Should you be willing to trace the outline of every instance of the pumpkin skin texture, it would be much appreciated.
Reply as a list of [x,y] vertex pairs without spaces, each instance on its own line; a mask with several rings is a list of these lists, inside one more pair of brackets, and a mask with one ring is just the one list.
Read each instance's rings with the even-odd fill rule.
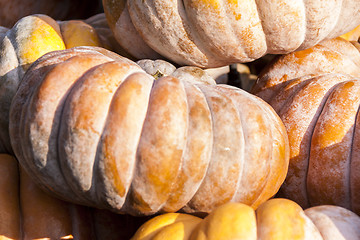
[[[104,24],[105,20],[104,14],[100,14],[84,21],[74,20],[58,22],[46,15],[33,15],[25,17],[20,20],[10,29],[2,28],[0,32],[0,107],[1,111],[0,118],[0,152],[5,153],[12,153],[8,131],[8,122],[10,103],[18,87],[19,82],[30,64],[44,54],[51,51],[58,50],[84,45],[105,47],[112,50],[116,50],[115,42],[112,37],[110,29]],[[99,29],[99,34],[96,30]]]
[[95,0],[86,1],[82,0],[39,0],[35,1],[25,0],[14,0],[10,1],[0,1],[0,25],[6,27],[10,27],[14,25],[17,21],[26,16],[34,14],[45,14],[53,18],[61,20],[78,19],[84,19],[101,12],[101,1]]
[[269,200],[261,204],[256,210],[244,204],[238,203],[227,203],[220,206],[215,209],[203,219],[188,214],[180,213],[168,213],[154,217],[142,225],[130,240],[161,240],[170,239],[193,240],[213,240],[242,239],[253,240],[260,239],[264,240],[309,239],[319,240],[356,239],[360,238],[360,219],[358,215],[344,208],[337,206],[329,205],[325,205],[314,207],[304,210],[296,203],[290,200],[278,198]]
[[19,164],[13,156],[5,154],[0,154],[0,172],[1,176],[0,185],[0,239],[72,239],[87,240],[106,239],[127,240],[132,236],[140,225],[144,223],[146,219],[136,218],[129,216],[115,214],[105,210],[94,209],[62,201],[47,194],[37,187],[30,177]]
[[[265,102],[242,90],[224,85],[218,85],[199,68],[190,67],[168,70],[169,64],[158,69],[172,74],[155,79],[132,61],[101,48],[89,47],[79,47],[50,53],[38,59],[26,73],[12,102],[10,116],[10,133],[15,155],[40,185],[62,198],[86,205],[137,215],[147,215],[159,212],[174,212],[180,209],[189,212],[208,212],[215,206],[231,201],[242,202],[256,206],[276,193],[286,175],[288,162],[288,141],[282,124],[272,109]],[[139,63],[150,68],[157,65],[157,61],[149,63]]]
[[360,24],[359,1],[345,0],[318,1],[316,0],[301,2],[294,0],[260,1],[189,0],[185,1],[169,0],[136,0],[132,1],[120,0],[103,0],[103,5],[109,24],[121,46],[136,58],[155,58],[157,53],[181,65],[193,65],[206,68],[224,66],[232,63],[249,62],[268,54],[282,54],[311,47],[323,40],[337,37],[349,31]]
[[290,156],[289,172],[278,196],[292,199],[305,208],[309,206],[326,204],[339,205],[360,214],[360,204],[358,196],[359,188],[358,161],[358,110],[360,103],[359,81],[360,73],[360,48],[357,42],[351,43],[341,38],[331,40],[326,41],[310,49],[282,56],[269,65],[260,76],[252,91],[273,106],[285,124],[288,133],[291,151]]

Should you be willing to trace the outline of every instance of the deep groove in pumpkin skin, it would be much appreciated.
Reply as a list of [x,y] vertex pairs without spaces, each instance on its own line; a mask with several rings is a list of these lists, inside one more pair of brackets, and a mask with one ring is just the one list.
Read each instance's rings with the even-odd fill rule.
[[[322,194],[324,191],[321,187],[320,190],[316,192],[321,195],[315,196],[315,204],[340,204],[345,204],[342,206],[348,208],[351,203],[350,187],[350,183],[345,181],[350,179],[342,170],[340,177],[335,178],[338,180],[334,183],[337,185],[341,185],[341,187],[345,189],[341,195],[341,199],[336,199],[335,195],[324,195],[325,199],[321,199]],[[343,89],[347,88],[349,83],[350,84],[354,85],[353,79],[342,81],[331,88],[332,91],[329,95],[323,107],[322,112],[317,120],[316,125],[316,129],[318,126],[318,122],[321,116],[321,124],[326,126],[328,121],[324,121],[323,113],[325,107],[328,108],[331,106],[329,101],[333,99],[339,99],[339,94],[337,93],[344,91]],[[348,155],[347,159],[343,159],[347,164],[347,174],[350,170],[351,156],[351,147],[353,143],[354,137],[353,139],[355,127],[354,129],[355,123],[347,131],[343,137],[344,139],[350,130],[353,130],[351,142],[345,146],[349,146],[348,152],[344,151],[344,154]],[[315,205],[311,201],[311,197],[308,197],[308,201],[311,206]],[[333,170],[332,164],[329,169],[326,170],[330,172],[328,173],[333,173],[332,168]],[[309,171],[310,165],[311,153],[310,151],[308,169]],[[335,145],[343,143],[343,139],[339,142],[334,142]],[[334,161],[335,166],[339,165],[340,161]],[[325,176],[321,175],[322,177],[317,180],[323,181]],[[311,149],[313,148],[312,143],[313,139],[311,137]],[[335,200],[342,201],[340,202],[331,202]],[[337,98],[332,98],[333,94],[337,94],[334,96]],[[352,116],[354,117],[354,123],[356,120],[356,116]],[[314,129],[311,134],[315,133],[315,127]],[[327,145],[325,149],[331,146],[332,145]],[[335,190],[335,194],[340,191]],[[342,178],[341,177],[342,175],[346,175]],[[340,98],[344,98],[342,95]],[[319,135],[318,131],[316,135]],[[317,158],[320,156],[317,154]],[[317,161],[314,158],[313,161]],[[356,113],[357,116],[358,109]],[[331,182],[327,184],[332,184]],[[360,104],[360,101],[357,103]],[[317,187],[317,185],[314,186]],[[308,185],[307,189],[308,191]]]
[[[217,85],[217,89],[221,91],[226,94],[227,92],[231,95],[231,90],[236,91],[235,95],[237,95],[241,98],[249,100],[254,105],[258,108],[258,112],[260,112],[265,124],[268,130],[269,135],[265,136],[269,139],[274,139],[272,131],[274,126],[271,124],[273,123],[272,118],[265,107],[257,101],[258,99],[245,92],[242,92],[242,90],[236,90],[236,88],[225,85]],[[245,203],[251,206],[256,206],[259,200],[263,196],[264,192],[268,186],[268,181],[271,175],[271,163],[273,155],[272,150],[273,152],[273,146],[271,143],[267,150],[268,150],[269,154],[267,159],[263,159],[267,166],[267,170],[265,170],[267,173],[262,185],[258,191],[256,191],[257,195],[251,198],[253,200],[247,202],[242,200],[241,202]],[[249,144],[246,139],[247,139],[246,134],[247,130],[250,134],[252,131],[247,129],[247,124],[244,120],[249,120],[244,117],[240,108],[237,108],[239,114],[241,118],[244,135],[244,143],[246,147]],[[248,155],[253,154],[249,151],[247,156],[246,153],[248,152],[244,148],[243,157],[243,165],[252,163],[247,161]],[[244,171],[242,171],[239,177],[239,184],[244,180],[246,181],[242,175]],[[238,189],[234,196],[238,195]],[[243,101],[237,101],[238,103]]]

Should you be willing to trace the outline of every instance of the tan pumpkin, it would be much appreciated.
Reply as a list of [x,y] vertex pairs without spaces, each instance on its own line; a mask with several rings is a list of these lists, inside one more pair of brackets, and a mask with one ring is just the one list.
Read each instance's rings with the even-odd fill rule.
[[188,1],[168,0],[103,0],[103,5],[109,24],[121,46],[136,58],[157,58],[159,54],[181,65],[193,65],[203,67],[215,67],[227,65],[231,63],[249,62],[268,54],[282,54],[311,47],[323,40],[337,37],[349,31],[360,24],[360,6],[359,1],[347,0],[342,1],[334,0],[321,1],[317,0],[306,1],[288,0],[278,0],[274,1],[262,0],[255,1],[251,0],[242,1],[238,0],[227,1],[223,0],[192,0]]
[[104,49],[91,47],[78,47],[67,50],[52,52],[38,59],[27,72],[12,102],[10,116],[10,134],[14,151],[20,162],[41,186],[70,201],[132,214],[151,214],[161,211],[210,211],[216,206],[229,201],[242,202],[256,206],[276,193],[286,175],[288,162],[288,141],[283,125],[271,108],[262,100],[242,90],[225,85],[219,85],[202,70],[194,67],[184,67],[176,70],[173,65],[159,61],[140,61],[141,65],[160,79],[155,80],[135,63]]
[[0,28],[0,107],[1,111],[0,118],[0,152],[12,153],[8,131],[8,122],[10,103],[21,79],[30,64],[45,53],[56,50],[60,50],[77,46],[85,45],[90,46],[99,46],[108,48],[114,50],[118,50],[117,45],[113,39],[110,29],[106,26],[106,22],[104,14],[98,14],[84,21],[74,20],[58,22],[46,15],[33,15],[25,17],[20,20],[10,29]]
[[229,203],[219,206],[203,219],[189,214],[179,213],[169,213],[157,216],[148,221],[141,226],[131,240],[166,240],[170,239],[175,240],[228,240],[239,239],[254,240],[258,239],[265,240],[300,240],[304,239],[313,240],[336,240],[340,239],[351,240],[360,238],[360,217],[347,209],[331,205],[325,205],[309,208],[304,210],[297,204],[290,200],[277,198],[269,200],[261,205],[256,211],[247,205],[239,203]]
[[0,154],[0,239],[4,240],[9,239],[66,239],[89,240],[97,240],[101,239],[106,240],[112,239],[117,240],[127,240],[134,234],[136,230],[146,219],[136,218],[129,216],[115,214],[104,210],[100,210],[72,204],[63,201],[52,197],[40,190],[22,168],[14,157],[6,154]]
[[351,43],[340,38],[326,41],[310,49],[293,53],[280,57],[270,65],[260,76],[252,91],[272,105],[283,121],[288,133],[290,145],[290,161],[288,175],[281,189],[281,196],[292,199],[304,207],[322,204],[333,204],[348,208],[359,214],[360,210],[359,192],[360,188],[359,159],[359,117],[358,112],[360,104],[360,45],[356,42]]
[[0,26],[8,27],[12,27],[17,21],[26,16],[34,14],[45,14],[53,18],[61,20],[80,19],[87,18],[102,11],[101,1],[97,0],[38,0],[34,1],[30,0],[13,0],[9,1],[1,0],[0,3]]

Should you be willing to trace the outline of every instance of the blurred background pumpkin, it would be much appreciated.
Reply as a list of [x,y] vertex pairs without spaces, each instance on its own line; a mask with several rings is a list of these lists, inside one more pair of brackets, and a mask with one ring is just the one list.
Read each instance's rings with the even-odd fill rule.
[[20,19],[29,15],[38,14],[44,14],[58,20],[66,20],[83,19],[88,18],[96,14],[103,12],[102,5],[101,1],[97,0],[38,0],[34,1],[30,0],[12,0],[10,1],[0,1],[0,26],[6,27],[10,28]]
[[105,210],[95,209],[73,204],[63,201],[48,195],[38,188],[31,178],[18,163],[14,157],[6,154],[0,154],[0,239],[65,239],[88,240],[128,240],[135,232],[139,226],[145,222],[149,218],[137,218],[127,215],[120,215]]

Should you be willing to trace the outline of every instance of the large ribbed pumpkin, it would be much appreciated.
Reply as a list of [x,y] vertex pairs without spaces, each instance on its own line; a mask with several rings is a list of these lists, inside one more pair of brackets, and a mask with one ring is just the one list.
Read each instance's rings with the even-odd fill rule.
[[0,118],[0,152],[12,153],[8,132],[8,122],[10,103],[18,87],[19,82],[30,64],[47,52],[85,45],[90,46],[99,46],[111,49],[118,50],[109,28],[107,27],[104,14],[100,14],[92,17],[85,21],[74,20],[58,22],[46,15],[33,15],[25,17],[20,20],[10,29],[4,28],[0,28],[0,107],[1,111]]
[[34,14],[45,14],[53,18],[61,20],[80,19],[87,18],[95,14],[100,13],[102,9],[100,0],[35,0],[37,1],[29,0],[10,0],[12,1],[0,0],[0,26],[9,27],[13,26],[17,21],[26,16]]
[[22,239],[60,239],[93,240],[128,240],[134,234],[137,229],[146,219],[136,218],[129,216],[115,214],[105,210],[94,209],[69,203],[55,198],[45,193],[38,188],[14,157],[6,154],[0,154],[0,239],[4,240],[11,239],[19,240]]
[[238,203],[229,203],[219,206],[203,219],[188,214],[178,213],[169,213],[157,216],[143,224],[130,240],[166,240],[170,239],[175,240],[233,240],[235,239],[258,240],[336,240],[340,239],[347,240],[360,239],[360,217],[347,209],[331,205],[325,205],[309,208],[304,210],[297,204],[291,200],[276,198],[278,199],[272,199],[260,205],[256,211],[250,207],[246,205]]
[[173,0],[102,0],[106,16],[117,40],[129,53],[138,58],[155,57],[157,53],[181,65],[194,65],[202,67],[216,67],[241,62],[249,62],[259,58],[268,53],[273,54],[282,54],[311,47],[323,40],[336,37],[349,31],[360,24],[360,0],[329,0],[325,1],[313,0],[308,1],[288,0],[278,0],[274,1],[264,0],[234,0],[230,1],[222,0],[189,0],[183,1]]
[[359,196],[360,188],[359,122],[360,92],[360,45],[356,42],[351,43],[340,38],[326,41],[310,49],[282,56],[269,65],[260,76],[252,91],[272,105],[283,121],[288,133],[290,145],[290,161],[288,175],[281,189],[281,196],[293,199],[304,207],[322,204],[330,204],[339,205],[350,209],[359,214],[360,210],[360,200]]
[[155,79],[132,61],[100,48],[79,47],[66,50],[53,52],[45,55],[33,64],[24,77],[11,105],[10,120],[10,132],[12,145],[15,153],[22,165],[39,184],[65,199],[86,205],[134,214],[152,214],[162,210],[168,212],[183,209],[188,212],[208,211],[228,201],[241,202],[256,206],[275,194],[286,176],[288,161],[288,142],[284,127],[272,108],[260,99],[242,90],[225,85],[218,85],[199,68],[185,67],[176,70],[155,62],[139,62],[156,76],[168,75]]

